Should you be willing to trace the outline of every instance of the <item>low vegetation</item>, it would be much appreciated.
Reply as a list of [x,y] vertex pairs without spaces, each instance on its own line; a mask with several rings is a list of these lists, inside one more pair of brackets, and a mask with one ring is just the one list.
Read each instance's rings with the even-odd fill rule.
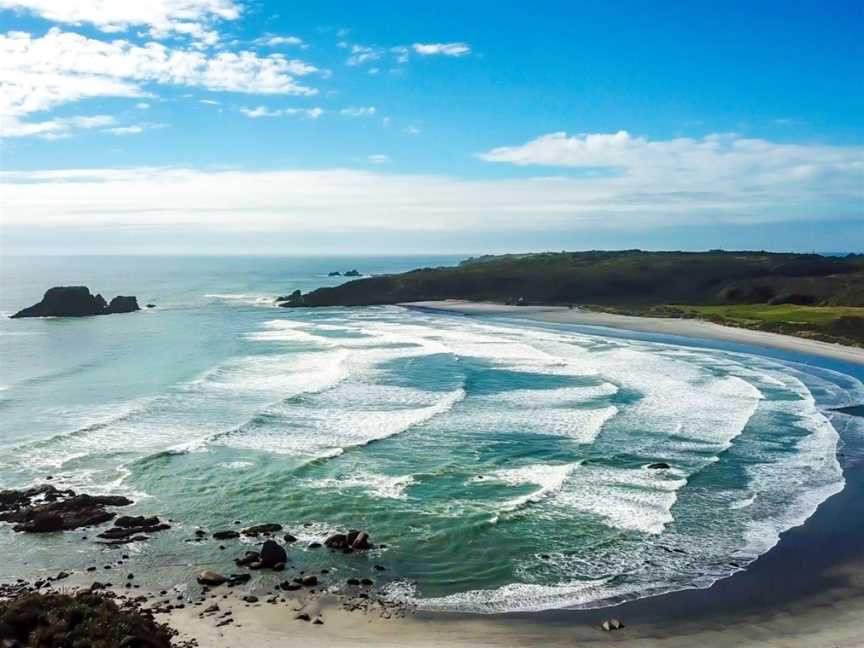
[[366,278],[300,295],[299,291],[281,300],[283,306],[356,306],[445,299],[461,299],[525,305],[535,304],[583,306],[618,312],[703,318],[727,324],[862,345],[864,338],[864,255],[830,256],[811,254],[712,251],[706,252],[649,252],[629,250],[489,256],[469,259],[454,267],[424,268],[405,273]]

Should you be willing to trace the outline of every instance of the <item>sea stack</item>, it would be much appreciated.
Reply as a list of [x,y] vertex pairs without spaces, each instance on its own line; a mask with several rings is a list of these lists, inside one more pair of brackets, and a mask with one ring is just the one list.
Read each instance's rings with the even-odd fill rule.
[[40,317],[78,317],[132,312],[140,310],[135,296],[117,296],[108,304],[100,294],[92,295],[88,287],[84,286],[64,286],[50,288],[39,303],[15,313],[11,318]]

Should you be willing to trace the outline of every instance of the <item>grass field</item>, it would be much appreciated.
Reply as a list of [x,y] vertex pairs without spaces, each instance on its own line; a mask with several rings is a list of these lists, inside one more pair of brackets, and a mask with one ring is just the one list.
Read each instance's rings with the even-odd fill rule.
[[766,322],[811,325],[828,325],[840,318],[848,316],[864,318],[864,307],[809,306],[786,304],[780,305],[749,304],[743,305],[703,306],[678,305],[672,306],[685,313],[708,318],[719,317],[725,320],[737,321],[741,324]]

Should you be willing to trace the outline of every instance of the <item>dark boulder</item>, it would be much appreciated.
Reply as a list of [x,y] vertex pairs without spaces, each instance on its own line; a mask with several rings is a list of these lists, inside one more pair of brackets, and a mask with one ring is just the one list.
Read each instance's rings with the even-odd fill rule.
[[242,534],[246,536],[254,537],[264,533],[271,533],[279,531],[282,529],[282,525],[273,523],[264,523],[266,524],[255,525],[242,530]]
[[362,276],[360,272],[356,269],[352,269],[343,273],[343,276],[348,277],[358,277]]
[[330,536],[324,541],[324,545],[330,548],[337,549],[343,549],[349,547],[347,536],[341,533],[337,533]]
[[211,586],[218,586],[228,582],[228,578],[212,570],[204,570],[197,575],[197,582],[202,585]]
[[77,317],[129,312],[139,310],[136,298],[120,296],[112,299],[111,304],[106,304],[105,300],[100,294],[92,295],[86,286],[53,287],[47,291],[40,302],[30,307],[24,309],[11,316],[15,318],[64,316],[71,317]]
[[116,527],[126,528],[158,525],[160,522],[159,518],[155,516],[148,517],[142,516],[121,516],[116,519],[114,523]]
[[332,271],[328,273],[328,277],[333,277],[340,276],[343,274],[339,271]]
[[273,540],[268,540],[263,543],[260,553],[260,561],[263,567],[272,568],[281,562],[283,566],[287,561],[287,555],[285,549]]
[[234,559],[237,566],[248,566],[252,564],[260,562],[261,558],[260,554],[257,552],[248,552],[241,558]]
[[110,314],[134,312],[140,310],[136,297],[132,296],[115,296],[110,302],[102,314]]
[[668,469],[672,467],[667,463],[663,462],[656,462],[658,463],[653,463],[647,466],[648,469]]
[[232,530],[225,531],[218,531],[213,533],[213,538],[219,540],[231,539],[238,538],[240,534],[236,531]]
[[303,297],[301,291],[297,289],[287,296],[283,296],[277,297],[275,301],[281,305],[286,306],[298,306],[303,304]]

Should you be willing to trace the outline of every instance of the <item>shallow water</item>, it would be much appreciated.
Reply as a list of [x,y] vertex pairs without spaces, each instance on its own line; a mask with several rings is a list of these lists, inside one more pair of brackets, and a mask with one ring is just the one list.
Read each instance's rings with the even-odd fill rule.
[[[301,540],[289,553],[297,569],[332,568],[341,577],[367,575],[372,563],[381,563],[391,594],[413,599],[426,609],[489,612],[594,606],[686,587],[703,587],[742,568],[776,544],[781,532],[806,520],[821,502],[844,487],[829,408],[864,402],[860,370],[788,354],[775,358],[653,341],[571,327],[413,312],[397,307],[297,310],[272,307],[272,295],[339,282],[326,271],[356,267],[370,274],[451,263],[454,259],[7,258],[3,261],[1,310],[6,314],[31,303],[51,284],[85,283],[107,295],[134,294],[157,309],[96,319],[0,320],[0,485],[18,487],[55,475],[55,483],[93,492],[129,493],[137,511],[175,519],[174,529],[128,548],[139,583],[187,583],[199,564],[227,570],[241,546],[188,542],[195,528],[235,528],[234,523],[279,522]],[[0,528],[0,552],[20,558],[0,567],[0,577],[102,564],[119,551],[96,546],[75,533],[49,537],[24,537]],[[388,549],[345,556],[303,548],[334,529],[365,528]],[[652,462],[669,462],[671,470],[647,469]]]

